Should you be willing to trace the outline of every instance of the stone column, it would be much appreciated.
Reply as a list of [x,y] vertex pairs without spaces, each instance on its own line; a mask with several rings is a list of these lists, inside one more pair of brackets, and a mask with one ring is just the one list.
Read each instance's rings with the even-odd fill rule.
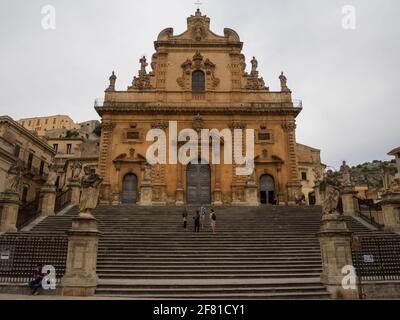
[[[332,214],[325,214],[322,218],[322,223],[320,231],[318,234],[320,243],[323,270],[321,276],[321,281],[327,288],[334,299],[358,299],[358,289],[345,289],[342,285],[342,281],[346,275],[341,272],[345,266],[353,266],[351,250],[351,238],[352,234],[349,230],[342,216],[336,213]],[[357,284],[358,279],[355,279]]]
[[347,216],[356,216],[358,210],[354,196],[358,193],[351,188],[342,191],[341,200],[342,198],[343,210],[343,214]]
[[80,182],[78,181],[74,181],[72,180],[68,186],[68,187],[71,191],[71,204],[76,205],[78,205],[80,200],[81,189]]
[[98,281],[96,270],[97,261],[98,239],[100,235],[98,231],[96,219],[90,215],[81,215],[73,219],[72,224],[72,228],[68,232],[68,247],[66,272],[62,280],[62,290],[64,296],[89,296],[94,295]]
[[41,215],[44,216],[55,215],[55,211],[56,193],[56,187],[53,185],[44,185],[41,189],[42,196],[41,211]]
[[175,205],[180,206],[184,205],[184,193],[182,181],[182,172],[183,168],[182,164],[178,161],[177,165],[177,183],[176,196],[176,200]]
[[384,225],[384,229],[390,232],[400,232],[400,193],[388,192],[382,195],[383,200],[379,203],[382,207],[382,221]]
[[8,191],[0,193],[0,232],[13,232],[17,231],[17,221],[19,209],[20,202],[19,198],[19,194],[11,191]]

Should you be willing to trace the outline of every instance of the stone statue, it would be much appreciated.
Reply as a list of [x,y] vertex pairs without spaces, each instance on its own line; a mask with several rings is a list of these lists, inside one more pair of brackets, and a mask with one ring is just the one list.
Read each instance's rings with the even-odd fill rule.
[[146,75],[146,68],[148,65],[147,61],[145,56],[144,56],[138,61],[140,61],[141,67],[140,74],[145,75]]
[[346,161],[343,161],[342,166],[341,164],[340,170],[342,177],[342,181],[345,186],[350,186],[351,184],[350,168],[346,163]]
[[72,172],[72,179],[70,180],[77,181],[79,180],[79,178],[82,168],[82,164],[79,162],[75,161],[73,165]]
[[257,74],[258,62],[254,56],[253,59],[251,61],[252,67],[251,74],[253,75]]
[[287,86],[287,79],[283,72],[281,72],[281,75],[279,77],[281,85],[281,90],[284,91],[289,91],[289,88]]
[[339,198],[340,196],[339,191],[332,186],[328,185],[326,188],[325,193],[325,197],[322,205],[323,209],[323,214],[332,214],[336,213],[336,210],[339,202]]
[[150,164],[146,163],[144,166],[144,181],[149,182],[151,181],[151,176],[152,166]]
[[46,181],[46,185],[53,186],[54,186],[57,180],[57,168],[55,164],[54,163],[49,165],[49,171],[48,176]]
[[7,174],[5,185],[5,190],[8,192],[20,193],[21,186],[22,182],[22,166],[20,162],[18,161],[11,166],[8,171]]
[[110,85],[109,83],[109,88],[106,90],[110,91],[114,91],[115,89],[115,85],[117,77],[116,76],[114,71],[112,71],[112,74],[109,79]]
[[81,190],[82,190],[79,207],[80,213],[82,215],[90,215],[92,209],[96,208],[98,201],[100,189],[100,185],[103,180],[100,176],[96,174],[94,169],[87,165],[84,169],[85,176],[81,178]]

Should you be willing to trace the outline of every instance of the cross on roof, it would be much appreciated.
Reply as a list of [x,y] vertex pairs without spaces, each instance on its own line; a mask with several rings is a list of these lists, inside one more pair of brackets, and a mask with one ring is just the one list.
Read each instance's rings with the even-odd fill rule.
[[199,0],[195,0],[197,1],[193,4],[197,6],[197,9],[200,9],[200,7],[203,3]]

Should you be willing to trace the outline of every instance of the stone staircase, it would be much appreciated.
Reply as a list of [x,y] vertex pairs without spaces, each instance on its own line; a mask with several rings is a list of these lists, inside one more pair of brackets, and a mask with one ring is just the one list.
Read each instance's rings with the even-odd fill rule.
[[[189,231],[182,230],[181,207],[99,206],[94,213],[99,223],[99,228],[102,233],[99,245],[97,269],[100,281],[96,293],[102,296],[130,297],[137,299],[271,299],[314,299],[329,298],[329,294],[320,282],[321,262],[319,243],[316,234],[320,228],[321,214],[321,207],[217,207],[217,235],[212,235],[207,222],[201,233],[193,233],[193,218],[195,208],[189,208]],[[77,208],[65,215],[49,217],[37,225],[31,232],[39,234],[64,233],[71,225],[71,218],[77,214]],[[368,228],[351,218],[346,218],[351,229],[356,232],[369,232]]]

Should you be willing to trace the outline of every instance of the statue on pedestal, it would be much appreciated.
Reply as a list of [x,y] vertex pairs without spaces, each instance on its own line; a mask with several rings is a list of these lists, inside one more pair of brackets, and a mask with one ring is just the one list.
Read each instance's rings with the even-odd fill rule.
[[95,173],[95,169],[93,169],[89,166],[86,166],[84,169],[85,176],[81,178],[81,188],[82,190],[79,207],[80,215],[84,214],[91,215],[91,210],[97,207],[100,189],[100,185],[103,180],[100,176]]
[[50,164],[49,167],[49,173],[46,181],[46,185],[50,186],[54,186],[57,180],[57,168],[55,164]]
[[350,168],[344,160],[340,168],[340,172],[342,176],[342,181],[344,186],[351,186],[351,181]]
[[79,177],[82,170],[82,164],[79,162],[75,161],[73,165],[72,172],[72,177],[71,181],[79,181]]

